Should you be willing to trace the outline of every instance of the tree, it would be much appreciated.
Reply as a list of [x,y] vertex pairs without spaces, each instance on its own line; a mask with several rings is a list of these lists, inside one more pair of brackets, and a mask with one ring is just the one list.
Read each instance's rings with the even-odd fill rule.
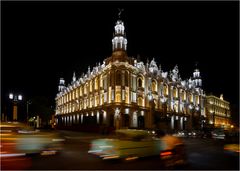
[[52,115],[54,112],[53,106],[51,102],[47,97],[43,96],[36,96],[31,99],[31,106],[29,108],[29,117],[33,117],[38,115],[42,120],[42,124],[44,125],[48,125],[48,121],[50,120]]

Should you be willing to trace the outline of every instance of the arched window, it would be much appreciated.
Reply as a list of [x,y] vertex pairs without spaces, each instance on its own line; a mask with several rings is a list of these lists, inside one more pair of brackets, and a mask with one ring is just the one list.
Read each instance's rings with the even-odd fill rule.
[[75,90],[72,90],[72,99],[75,99]]
[[79,89],[80,98],[82,95],[82,85]]
[[73,100],[72,99],[72,95],[70,91],[69,93],[69,101]]
[[92,79],[90,82],[90,92],[92,92]]
[[165,83],[163,90],[165,92],[163,92],[165,96],[168,95],[168,87]]
[[182,100],[186,100],[186,92],[184,91],[182,91],[181,96]]
[[138,87],[143,87],[142,82],[142,78],[138,78]]
[[157,91],[157,86],[156,81],[152,81],[152,91]]
[[116,85],[121,85],[121,71],[117,70],[116,73]]
[[118,93],[116,93],[116,102],[121,102],[121,95],[118,91]]
[[193,94],[190,94],[190,102],[193,103]]
[[175,86],[173,89],[173,91],[174,97],[178,97],[178,90]]
[[196,104],[199,104],[199,97],[200,96],[196,95]]
[[78,90],[79,89],[74,90],[76,91],[76,98],[78,98],[79,97]]
[[95,90],[98,90],[98,78],[96,76],[95,81],[95,85],[94,83],[95,87]]

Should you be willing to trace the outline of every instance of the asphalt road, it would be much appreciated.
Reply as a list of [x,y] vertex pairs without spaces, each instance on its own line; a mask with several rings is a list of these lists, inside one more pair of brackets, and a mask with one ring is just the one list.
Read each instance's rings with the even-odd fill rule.
[[[103,137],[102,135],[87,133],[82,133],[66,131],[61,131],[62,135],[66,139],[65,143],[63,147],[63,151],[57,155],[51,156],[38,156],[33,158],[31,166],[28,170],[96,170],[157,170],[164,169],[163,165],[158,157],[145,158],[132,161],[103,161],[95,156],[87,153],[89,146],[90,141],[94,139]],[[221,140],[190,138],[183,138],[186,145],[187,156],[188,160],[188,165],[174,168],[175,169],[180,169],[187,170],[185,169],[198,170],[239,170],[239,164],[238,157],[235,157],[225,154],[223,150],[223,144]]]

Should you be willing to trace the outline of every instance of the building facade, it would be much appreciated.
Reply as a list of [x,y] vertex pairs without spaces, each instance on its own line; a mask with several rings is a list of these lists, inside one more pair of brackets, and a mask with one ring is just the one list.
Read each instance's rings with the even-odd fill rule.
[[217,97],[213,95],[210,95],[206,96],[206,110],[207,122],[215,127],[224,128],[230,128],[231,124],[230,106],[230,103],[227,101],[223,99],[223,94],[221,94],[220,97]]
[[63,78],[60,78],[59,91],[56,97],[56,126],[65,128],[73,126],[77,127],[84,126],[99,126],[103,125],[116,129],[123,128],[144,128],[151,129],[157,127],[170,130],[197,129],[201,127],[201,119],[206,117],[204,104],[205,95],[201,87],[202,81],[199,69],[195,69],[191,78],[184,80],[181,79],[177,65],[169,72],[164,72],[159,65],[155,62],[154,58],[149,62],[144,63],[127,55],[127,40],[125,32],[125,27],[123,21],[118,20],[114,28],[114,33],[112,41],[112,55],[104,60],[103,63],[92,68],[88,67],[88,71],[77,78],[74,72],[72,82],[66,86]]

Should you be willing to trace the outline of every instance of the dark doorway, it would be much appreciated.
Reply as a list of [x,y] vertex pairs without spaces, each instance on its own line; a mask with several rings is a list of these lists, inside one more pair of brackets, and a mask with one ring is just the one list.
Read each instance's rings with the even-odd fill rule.
[[127,114],[123,114],[122,117],[122,126],[125,127],[129,127],[129,115]]
[[138,128],[144,128],[144,116],[138,116]]
[[99,123],[100,125],[103,124],[103,113],[100,113],[99,116]]
[[109,114],[110,120],[109,126],[112,127],[114,127],[114,115],[113,114]]

